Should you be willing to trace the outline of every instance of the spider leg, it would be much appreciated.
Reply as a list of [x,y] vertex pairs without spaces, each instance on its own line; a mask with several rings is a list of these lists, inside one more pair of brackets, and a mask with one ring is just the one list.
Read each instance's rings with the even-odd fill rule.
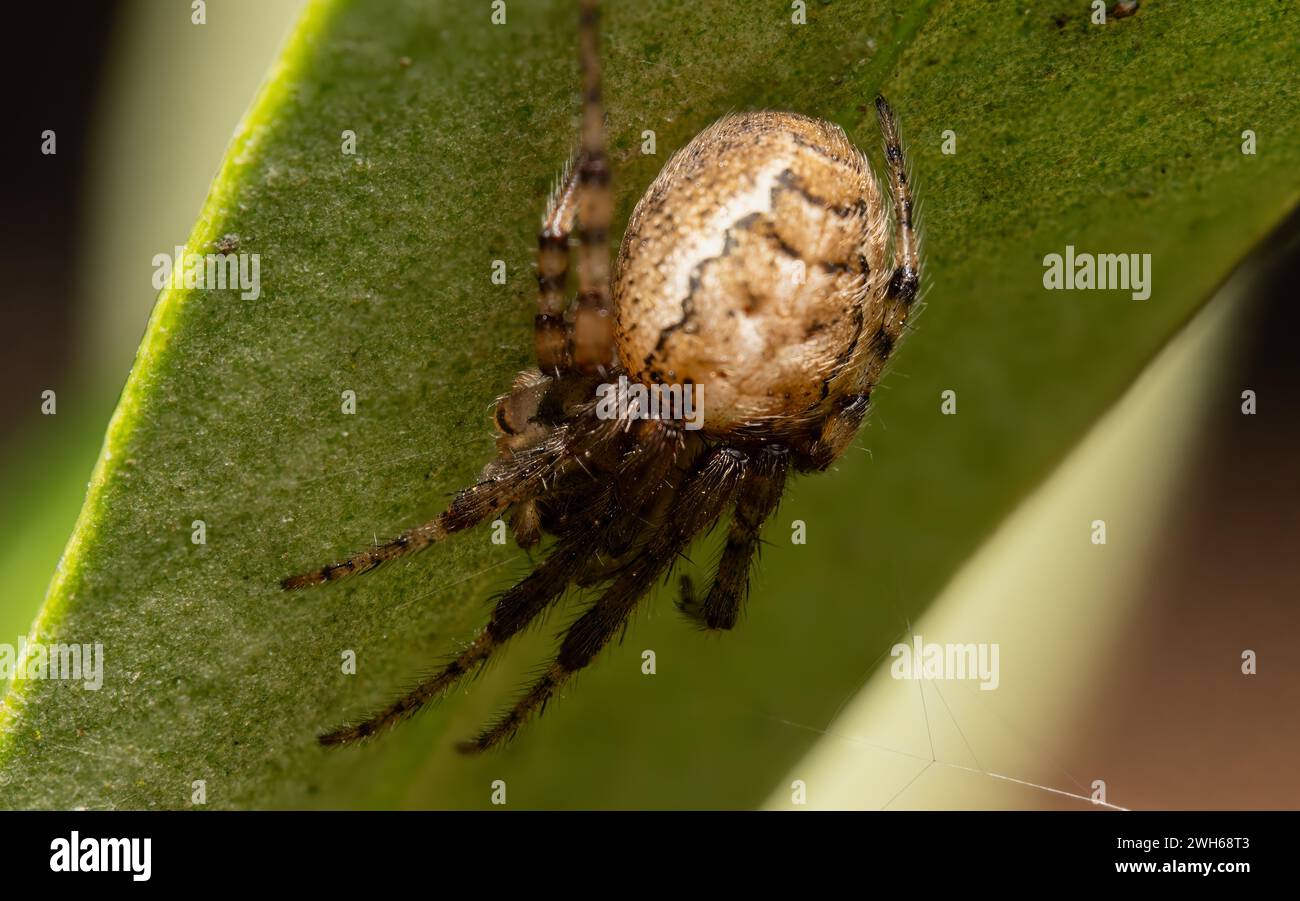
[[569,239],[576,216],[575,192],[578,184],[579,168],[570,160],[563,172],[549,203],[538,237],[537,266],[538,290],[538,307],[534,327],[535,350],[539,369],[547,375],[557,376],[570,370],[569,337],[564,318],[567,301],[565,292],[569,265]]
[[887,289],[887,298],[901,305],[901,315],[890,315],[894,310],[886,309],[885,329],[897,328],[890,336],[897,341],[905,321],[907,309],[916,297],[920,274],[919,253],[913,219],[913,200],[895,114],[885,98],[878,96],[875,102],[884,143],[885,155],[896,220],[894,259],[895,268]]
[[893,110],[883,97],[876,97],[876,106],[883,139],[887,171],[895,216],[895,232],[893,252],[893,271],[882,292],[883,311],[879,329],[863,347],[867,358],[857,392],[841,398],[801,456],[800,469],[824,470],[829,467],[851,443],[868,410],[871,389],[877,382],[887,361],[904,332],[910,310],[917,297],[920,277],[920,258],[914,216],[912,191],[898,127]]
[[682,431],[664,424],[663,420],[638,420],[633,428],[637,431],[635,450],[626,461],[627,466],[614,480],[615,494],[623,513],[611,523],[605,547],[613,556],[623,556],[631,549],[638,535],[644,532],[662,498],[673,490],[673,472],[686,447]]
[[544,560],[530,574],[499,597],[488,624],[466,648],[440,670],[388,706],[362,722],[342,727],[320,736],[319,743],[329,746],[349,744],[365,739],[408,718],[486,661],[492,653],[521,631],[561,597],[575,574],[595,552],[600,532],[613,509],[606,502],[604,513],[592,517],[584,528],[565,536]]
[[575,586],[587,588],[610,582],[624,569],[637,560],[640,550],[636,545],[636,540],[652,530],[654,525],[662,520],[677,490],[677,481],[682,473],[676,471],[678,455],[686,456],[685,447],[679,445],[659,452],[660,456],[651,456],[635,461],[637,468],[620,474],[615,489],[615,497],[619,505],[619,514],[609,522],[601,549],[575,578]]
[[351,575],[367,572],[390,560],[416,552],[442,540],[450,534],[469,528],[507,509],[511,504],[531,498],[544,489],[546,482],[574,460],[617,435],[618,430],[595,420],[582,420],[577,427],[561,426],[553,430],[544,441],[501,457],[489,464],[479,482],[458,492],[447,509],[433,520],[407,530],[388,542],[355,554],[341,561],[283,579],[280,586],[287,591],[326,583]]
[[510,738],[531,715],[543,708],[552,695],[577,672],[587,666],[612,637],[625,626],[637,603],[672,565],[696,535],[710,526],[727,507],[746,464],[743,454],[729,447],[717,447],[704,454],[670,505],[665,518],[632,563],[621,571],[596,602],[566,630],[556,659],[511,710],[475,738],[457,746],[463,753],[480,752]]
[[659,474],[673,467],[684,449],[681,432],[661,421],[641,420],[630,423],[619,420],[607,420],[621,435],[605,445],[602,453],[589,453],[580,465],[576,464],[543,495],[537,498],[543,532],[560,535],[588,519],[594,498],[608,487],[620,511],[608,525],[600,552],[607,554],[622,546],[617,536],[630,531],[633,538],[650,533],[644,510],[638,510],[636,498],[646,493],[645,488],[659,483]]
[[734,628],[748,590],[750,569],[758,554],[761,529],[765,521],[776,509],[780,502],[789,465],[789,453],[784,447],[770,446],[758,455],[751,466],[747,467],[738,486],[735,510],[712,586],[701,603],[687,580],[683,584],[683,595],[678,606],[684,613],[705,628],[713,630]]
[[517,544],[521,549],[528,550],[536,546],[541,541],[541,532],[540,515],[535,499],[529,499],[516,505],[510,519],[510,527]]
[[581,145],[578,164],[577,211],[579,246],[578,274],[579,288],[572,337],[571,354],[574,367],[585,374],[605,374],[613,364],[613,324],[610,290],[609,232],[613,209],[610,167],[605,148],[605,131],[598,38],[599,24],[599,0],[582,0],[580,8],[579,40],[583,98]]
[[498,431],[497,444],[498,452],[502,454],[529,446],[543,439],[550,426],[537,420],[542,401],[550,391],[556,381],[536,370],[524,370],[517,375],[509,392],[497,398],[494,415],[494,422]]

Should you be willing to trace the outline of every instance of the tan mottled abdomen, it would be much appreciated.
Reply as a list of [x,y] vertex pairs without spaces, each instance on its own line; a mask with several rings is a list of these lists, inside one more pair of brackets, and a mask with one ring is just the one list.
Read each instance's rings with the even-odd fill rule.
[[613,283],[618,355],[629,376],[645,383],[695,383],[704,385],[705,430],[716,435],[761,426],[767,431],[794,431],[817,419],[839,396],[859,390],[867,340],[879,329],[885,273],[887,219],[878,185],[865,159],[837,126],[797,114],[762,112],[726,117],[700,134],[667,164],[635,209],[624,236]]

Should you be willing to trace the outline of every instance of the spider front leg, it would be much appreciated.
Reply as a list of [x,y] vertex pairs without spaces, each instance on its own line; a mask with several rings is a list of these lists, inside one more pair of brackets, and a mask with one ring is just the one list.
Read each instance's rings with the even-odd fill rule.
[[582,528],[564,537],[541,564],[526,577],[499,597],[488,624],[466,648],[436,673],[388,706],[362,722],[342,727],[320,736],[319,743],[329,746],[348,744],[365,739],[408,718],[488,660],[491,654],[525,628],[560,598],[576,574],[597,551],[603,527],[615,510],[606,493],[605,504]]
[[566,287],[569,262],[569,239],[576,217],[575,193],[577,188],[579,172],[571,160],[566,167],[548,205],[538,237],[538,307],[534,327],[535,351],[540,371],[548,376],[558,377],[571,369],[568,327],[564,321],[567,304]]
[[883,306],[880,327],[864,346],[865,361],[856,392],[840,398],[835,407],[820,425],[819,431],[808,446],[800,448],[800,469],[823,470],[829,467],[851,443],[868,411],[871,392],[902,335],[918,293],[920,277],[920,261],[911,187],[897,122],[891,107],[883,97],[877,97],[876,105],[883,142],[895,220],[893,267],[889,280],[878,288]]
[[736,623],[748,590],[751,569],[758,555],[762,525],[780,504],[789,465],[789,453],[786,448],[774,445],[765,448],[745,470],[737,490],[737,498],[732,520],[711,588],[702,602],[695,597],[689,580],[684,579],[682,598],[678,605],[682,612],[706,629],[719,630],[732,629]]
[[479,482],[458,492],[446,510],[433,520],[405,531],[392,540],[334,563],[283,579],[280,586],[286,590],[296,590],[367,572],[386,562],[416,552],[442,540],[451,534],[470,528],[506,510],[513,504],[530,499],[543,490],[547,482],[581,456],[619,437],[618,423],[608,424],[588,417],[571,425],[557,426],[543,440],[523,449],[505,454],[488,465]]
[[716,447],[704,454],[674,498],[659,526],[631,563],[620,572],[595,603],[565,632],[557,658],[511,710],[477,737],[457,746],[464,753],[484,751],[510,738],[530,716],[542,709],[555,692],[580,670],[587,666],[601,649],[624,627],[637,604],[698,534],[712,525],[728,506],[747,463],[743,454],[729,447]]
[[897,327],[897,332],[890,335],[895,342],[900,336],[908,309],[916,297],[920,276],[919,250],[913,218],[913,199],[895,113],[884,97],[878,96],[876,102],[878,117],[883,138],[887,168],[896,222],[893,274],[888,285],[886,296],[898,309],[886,309],[885,330]]
[[[563,533],[545,559],[528,576],[499,596],[488,624],[458,656],[402,697],[364,721],[319,736],[323,745],[341,745],[363,740],[409,717],[483,664],[498,649],[549,609],[602,550],[608,546],[611,525],[629,513],[615,489],[618,479],[610,479],[587,499],[585,516]],[[622,457],[618,477],[637,482],[648,466],[665,456],[671,461],[678,449],[673,432],[652,421],[640,425],[635,434],[641,449],[655,452],[651,458],[639,453],[621,454],[621,443],[609,436],[609,425],[586,422],[601,437],[592,445],[595,451],[616,452]]]
[[583,96],[581,147],[578,164],[577,211],[579,246],[579,290],[572,334],[571,356],[574,367],[588,375],[605,375],[614,363],[613,319],[610,286],[609,233],[613,208],[610,167],[605,148],[605,131],[598,38],[599,28],[599,5],[597,0],[582,0],[580,7],[579,40]]
[[486,479],[459,492],[446,510],[433,520],[407,530],[388,542],[354,554],[341,561],[281,579],[281,589],[296,590],[327,583],[352,575],[363,574],[391,560],[416,552],[445,539],[448,535],[471,527],[504,510],[521,497],[529,493],[535,478],[526,467],[521,467],[509,475],[496,479]]
[[[605,374],[613,364],[613,323],[610,294],[609,231],[613,212],[610,167],[606,153],[598,44],[599,8],[597,0],[583,0],[580,7],[579,46],[583,85],[582,129],[576,161],[567,166],[549,204],[538,239],[538,312],[535,319],[535,344],[539,368],[543,373],[557,377],[573,369],[588,375]],[[579,292],[571,328],[565,320],[570,235],[576,223],[579,242]]]

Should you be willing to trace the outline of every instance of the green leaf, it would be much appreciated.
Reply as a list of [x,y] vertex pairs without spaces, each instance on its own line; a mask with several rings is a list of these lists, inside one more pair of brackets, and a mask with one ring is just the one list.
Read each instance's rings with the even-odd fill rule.
[[[0,742],[0,802],[8,806],[188,806],[194,780],[205,779],[210,806],[486,806],[491,780],[506,779],[513,806],[755,806],[816,736],[778,722],[826,723],[896,633],[1107,407],[1238,261],[1298,200],[1300,183],[1293,10],[1280,3],[1186,4],[1149,0],[1135,17],[1092,26],[1083,3],[809,3],[807,25],[793,25],[787,2],[610,3],[604,28],[606,87],[620,221],[670,153],[723,112],[764,106],[828,117],[878,158],[870,99],[883,90],[897,109],[908,143],[926,227],[926,309],[892,365],[858,445],[828,474],[796,481],[775,523],[744,624],[719,640],[684,626],[661,591],[618,645],[509,749],[481,760],[455,757],[449,744],[474,730],[544,656],[572,606],[470,686],[400,730],[362,749],[324,752],[315,733],[388,699],[484,622],[484,599],[528,569],[525,557],[475,531],[401,564],[317,592],[282,594],[277,579],[430,517],[491,455],[488,404],[530,360],[533,235],[550,180],[572,146],[577,112],[572,3],[510,3],[506,26],[491,26],[488,6],[356,0],[312,5],[238,133],[188,245],[193,252],[226,233],[261,259],[262,297],[244,301],[237,291],[166,290],[160,297],[35,635],[46,641],[103,643],[107,671],[99,692],[61,681],[18,681],[8,697]],[[1065,249],[1153,254],[1153,295],[1137,302],[1125,292],[1045,292],[1042,258]],[[959,391],[960,416],[939,415],[940,391]],[[657,651],[657,675],[641,675],[641,650]],[[507,261],[508,285],[490,283],[492,260]],[[793,519],[808,523],[808,544],[789,543]],[[658,155],[640,155],[643,130],[656,131]],[[342,130],[357,132],[357,156],[340,153]],[[341,674],[343,651],[357,651],[358,675]],[[1242,130],[1257,133],[1259,154],[1241,153]],[[357,415],[340,413],[342,391],[357,392]],[[206,523],[207,544],[190,543],[193,521]],[[956,133],[957,153],[940,152],[945,130]]]

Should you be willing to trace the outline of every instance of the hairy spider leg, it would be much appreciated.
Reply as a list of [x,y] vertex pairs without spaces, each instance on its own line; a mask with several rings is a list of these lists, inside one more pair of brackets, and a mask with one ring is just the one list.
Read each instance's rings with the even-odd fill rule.
[[534,324],[534,339],[537,362],[541,372],[557,377],[571,370],[569,329],[564,319],[567,302],[566,291],[569,261],[569,238],[575,222],[577,208],[575,196],[580,168],[571,159],[566,165],[552,194],[538,236],[537,265],[538,292],[537,311]]
[[[497,650],[553,606],[579,574],[609,543],[611,525],[628,514],[614,486],[623,478],[639,483],[644,469],[654,469],[665,457],[670,463],[680,447],[671,443],[673,429],[654,423],[652,433],[640,435],[654,455],[632,453],[622,457],[616,479],[606,480],[585,505],[586,515],[561,536],[544,561],[514,586],[498,596],[489,623],[465,649],[399,699],[360,723],[340,727],[319,737],[320,744],[332,746],[354,743],[370,737],[409,718],[456,683],[478,669]],[[588,428],[601,428],[588,419]]]
[[742,452],[720,445],[703,454],[669,506],[666,516],[632,562],[622,570],[593,605],[566,630],[557,656],[538,681],[505,714],[475,738],[457,745],[463,753],[482,752],[512,737],[531,715],[541,710],[556,691],[576,673],[587,666],[616,633],[623,629],[637,604],[698,534],[710,527],[729,507],[746,461]]
[[813,469],[826,469],[839,457],[852,441],[869,409],[871,388],[878,382],[887,361],[904,332],[911,309],[916,299],[921,274],[917,233],[914,218],[912,191],[896,118],[891,106],[883,96],[877,96],[876,107],[883,143],[895,223],[895,233],[891,277],[884,287],[881,326],[863,348],[867,358],[858,392],[841,397],[837,408],[823,422],[809,458]]
[[347,576],[368,572],[388,561],[416,552],[442,540],[450,534],[469,528],[544,490],[546,483],[583,454],[618,435],[616,427],[583,419],[575,426],[558,426],[536,445],[506,454],[489,464],[480,482],[458,492],[446,510],[433,520],[407,530],[388,542],[355,554],[341,561],[283,579],[280,586],[287,591],[328,583]]
[[498,597],[488,624],[463,651],[451,660],[439,671],[385,708],[360,723],[344,726],[319,736],[320,743],[329,746],[354,743],[372,736],[410,717],[453,685],[483,664],[492,654],[560,599],[577,572],[598,551],[600,532],[615,508],[608,502],[602,511],[593,516],[583,527],[564,536],[544,560],[523,579]]
[[887,308],[885,322],[886,329],[898,328],[892,336],[895,342],[900,336],[906,317],[906,311],[916,296],[920,275],[918,242],[913,219],[913,198],[896,118],[892,108],[882,95],[875,100],[882,137],[896,223],[893,274],[889,283],[887,297],[901,305],[901,316],[890,316]]
[[683,596],[678,606],[685,614],[704,628],[711,630],[727,630],[735,626],[747,595],[752,567],[756,561],[761,542],[760,535],[763,524],[776,510],[781,499],[789,466],[789,451],[781,446],[772,446],[761,450],[744,470],[737,489],[735,509],[710,590],[701,603],[695,596],[688,579],[683,584]]
[[613,208],[610,165],[607,159],[599,50],[599,5],[597,0],[581,0],[579,17],[579,40],[582,81],[582,121],[578,162],[577,211],[579,246],[578,275],[579,289],[571,339],[572,364],[581,372],[591,375],[606,375],[614,363],[614,343],[610,269],[610,230]]

